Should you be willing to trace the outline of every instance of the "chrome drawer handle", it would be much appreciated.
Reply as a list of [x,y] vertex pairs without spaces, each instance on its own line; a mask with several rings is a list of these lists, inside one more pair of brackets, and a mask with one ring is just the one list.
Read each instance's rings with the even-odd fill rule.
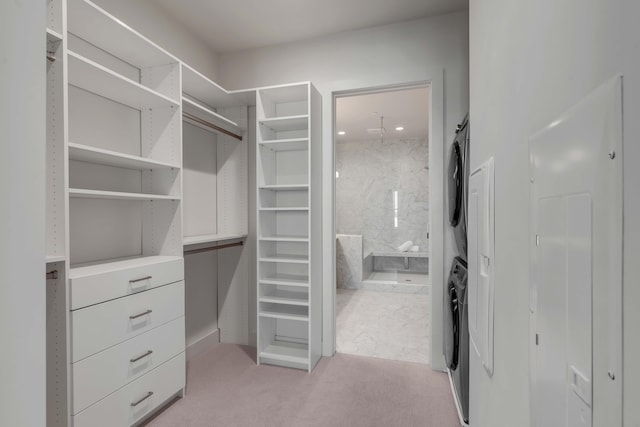
[[152,350],[148,350],[147,352],[137,357],[130,359],[130,362],[133,363],[134,363],[152,354],[153,352]]
[[150,309],[147,310],[141,313],[131,316],[128,317],[132,320],[133,320],[138,318],[152,313],[152,310]]
[[134,407],[138,405],[150,397],[154,394],[152,391],[149,391],[145,396],[135,402],[133,402],[130,404],[133,408]]
[[136,279],[129,280],[129,283],[135,283],[151,279],[153,277],[150,275],[148,276]]

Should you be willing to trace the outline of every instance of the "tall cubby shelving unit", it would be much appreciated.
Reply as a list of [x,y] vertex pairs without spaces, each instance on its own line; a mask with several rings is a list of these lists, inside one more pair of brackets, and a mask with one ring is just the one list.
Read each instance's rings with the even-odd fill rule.
[[257,199],[257,257],[258,363],[266,363],[311,371],[321,357],[321,203],[322,193],[321,170],[321,97],[313,85],[306,83],[266,87],[257,89],[257,157],[256,161]]

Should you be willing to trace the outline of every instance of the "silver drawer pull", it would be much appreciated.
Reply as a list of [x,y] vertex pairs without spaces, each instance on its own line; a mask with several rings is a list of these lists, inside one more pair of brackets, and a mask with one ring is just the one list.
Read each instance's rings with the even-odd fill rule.
[[154,394],[152,391],[149,391],[145,396],[136,401],[131,403],[130,405],[133,407],[137,406],[138,405],[150,397]]
[[148,276],[136,279],[129,280],[129,283],[135,283],[151,279],[153,277],[150,275]]
[[128,317],[132,320],[133,320],[138,318],[152,313],[152,310],[150,309],[147,310],[141,313],[134,315]]
[[153,352],[152,350],[148,350],[148,351],[141,355],[131,359],[130,360],[131,363],[134,363],[152,354]]

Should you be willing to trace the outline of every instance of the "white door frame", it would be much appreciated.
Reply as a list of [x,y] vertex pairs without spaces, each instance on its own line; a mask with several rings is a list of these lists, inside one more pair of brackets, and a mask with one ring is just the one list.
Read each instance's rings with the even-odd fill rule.
[[323,249],[323,356],[331,356],[335,354],[336,344],[336,312],[335,308],[336,294],[336,275],[335,176],[335,98],[345,95],[422,86],[429,86],[429,184],[431,189],[429,198],[430,224],[429,272],[432,284],[431,295],[431,312],[429,337],[431,341],[430,363],[433,370],[445,370],[445,364],[443,354],[443,322],[445,267],[444,263],[445,199],[444,179],[446,144],[444,129],[444,81],[442,69],[433,69],[414,81],[399,81],[395,76],[382,76],[358,80],[340,82],[328,87],[323,87],[323,139],[325,143],[323,149]]

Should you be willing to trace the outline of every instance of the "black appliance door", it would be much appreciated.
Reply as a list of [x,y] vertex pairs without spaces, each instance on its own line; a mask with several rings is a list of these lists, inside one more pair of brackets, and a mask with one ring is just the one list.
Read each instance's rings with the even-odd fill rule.
[[456,369],[458,365],[459,339],[459,305],[457,296],[456,287],[451,276],[450,278],[447,287],[445,312],[444,315],[444,326],[445,330],[444,345],[445,361],[448,368],[452,370]]
[[463,167],[463,159],[460,144],[455,140],[451,148],[448,172],[448,197],[449,219],[450,225],[455,227],[459,224],[463,207],[463,176],[464,172]]

